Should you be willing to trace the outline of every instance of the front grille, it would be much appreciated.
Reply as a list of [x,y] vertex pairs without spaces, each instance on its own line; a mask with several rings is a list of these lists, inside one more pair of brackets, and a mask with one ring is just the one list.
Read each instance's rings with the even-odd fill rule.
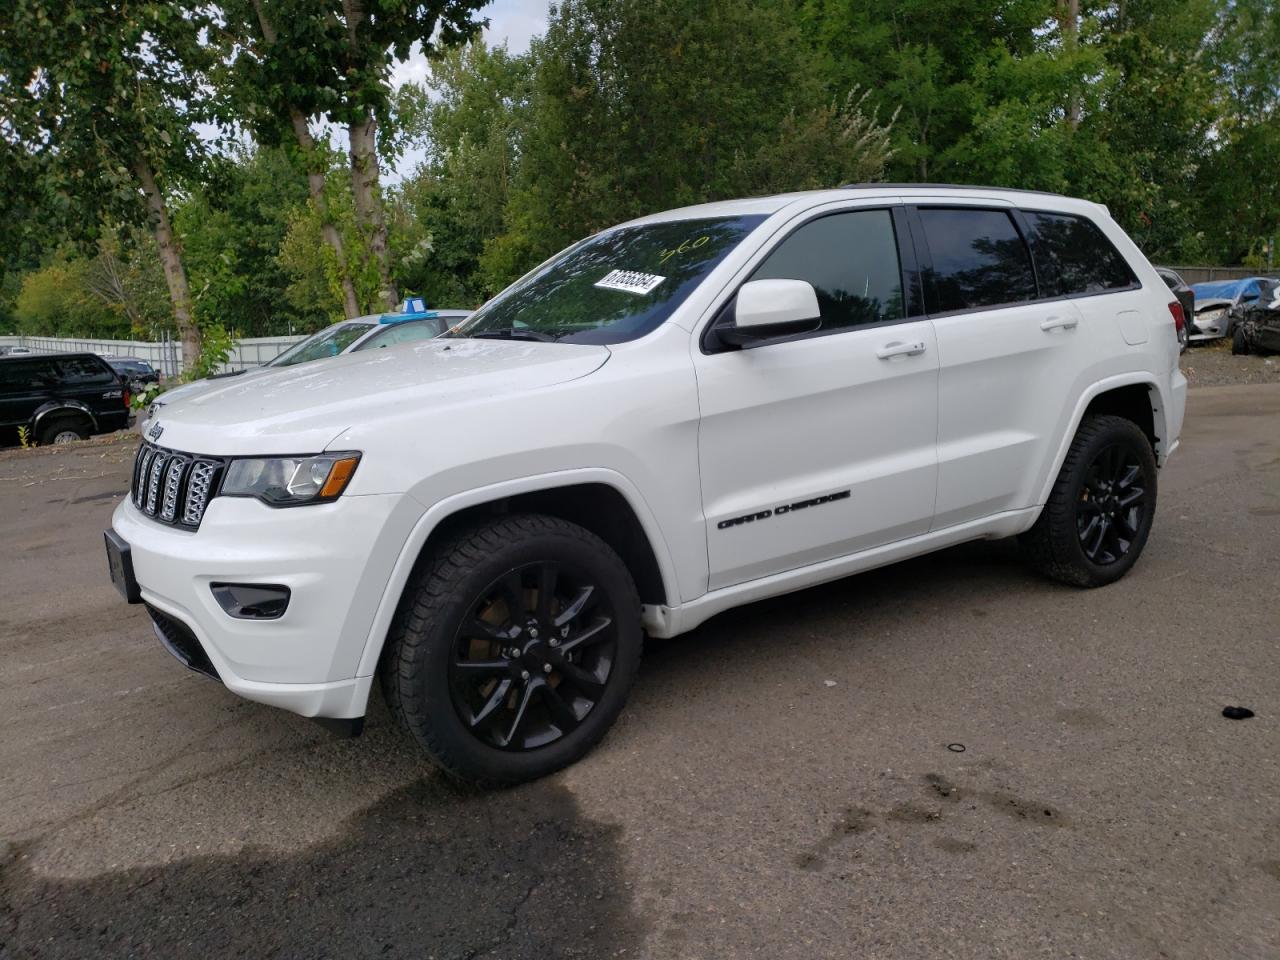
[[160,522],[190,529],[198,528],[226,464],[218,458],[187,454],[166,449],[144,441],[136,454],[131,485],[131,496],[134,506],[147,515]]
[[217,680],[221,680],[218,673],[191,629],[185,624],[148,604],[146,608],[152,619],[156,634],[172,655],[189,668]]

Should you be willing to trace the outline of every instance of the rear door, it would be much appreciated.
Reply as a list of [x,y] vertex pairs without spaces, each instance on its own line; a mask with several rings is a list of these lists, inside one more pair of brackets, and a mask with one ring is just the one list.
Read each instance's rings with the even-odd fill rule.
[[937,353],[931,325],[916,305],[899,259],[899,239],[909,245],[901,208],[838,209],[790,227],[741,279],[796,279],[811,282],[818,296],[822,320],[815,331],[745,349],[730,349],[705,336],[694,355],[701,411],[699,457],[707,531],[711,589],[759,578],[928,532],[936,489]]
[[1024,221],[1013,207],[996,203],[920,205],[914,213],[926,304],[938,338],[939,363],[938,456],[938,496],[933,528],[937,529],[1032,505],[1045,462],[1052,457],[1065,406],[1077,396],[1097,330],[1098,318],[1084,316],[1071,299],[1042,297]]

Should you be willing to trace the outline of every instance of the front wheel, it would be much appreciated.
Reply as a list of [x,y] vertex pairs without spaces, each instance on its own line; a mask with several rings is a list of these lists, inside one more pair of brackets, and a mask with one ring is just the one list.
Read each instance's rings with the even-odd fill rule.
[[1231,353],[1234,355],[1246,355],[1250,352],[1248,339],[1243,324],[1238,324],[1235,328],[1232,334],[1231,345]]
[[488,785],[510,784],[540,777],[580,759],[602,738],[622,710],[639,666],[642,644],[639,597],[627,567],[609,546],[586,529],[554,517],[528,514],[500,517],[468,531],[437,550],[409,588],[389,635],[381,669],[382,686],[392,712],[436,764],[461,779]]
[[1020,540],[1033,566],[1055,580],[1077,586],[1094,587],[1111,583],[1124,576],[1137,560],[1149,536],[1156,504],[1157,474],[1154,454],[1146,436],[1132,421],[1111,415],[1086,418],[1077,432],[1050,495],[1036,523]]

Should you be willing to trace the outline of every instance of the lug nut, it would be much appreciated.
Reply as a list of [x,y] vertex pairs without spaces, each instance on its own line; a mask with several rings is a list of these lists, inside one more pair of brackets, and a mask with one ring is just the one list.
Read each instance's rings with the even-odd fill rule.
[[558,647],[559,641],[554,637],[549,640],[549,646],[554,647]]
[[530,679],[530,673],[526,670],[521,672],[521,679],[526,681]]
[[554,667],[549,663],[545,663],[543,668],[545,673],[550,673]]

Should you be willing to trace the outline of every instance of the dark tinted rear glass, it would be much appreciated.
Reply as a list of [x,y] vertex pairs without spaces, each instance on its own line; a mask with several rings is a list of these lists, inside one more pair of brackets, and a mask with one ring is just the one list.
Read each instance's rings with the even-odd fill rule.
[[1029,252],[1008,213],[998,210],[947,208],[924,208],[919,211],[932,261],[932,269],[925,272],[929,311],[934,313],[1016,303],[1036,299],[1037,289]]
[[1026,217],[1032,231],[1032,239],[1045,296],[1058,296],[1094,293],[1128,287],[1137,283],[1137,279],[1125,260],[1096,225],[1083,217],[1063,214],[1027,212]]
[[8,392],[17,392],[46,387],[57,380],[57,372],[51,360],[31,358],[0,361],[0,390]]
[[64,383],[68,386],[94,386],[111,384],[117,382],[116,375],[105,362],[95,357],[86,357],[74,356],[57,358],[56,363]]

